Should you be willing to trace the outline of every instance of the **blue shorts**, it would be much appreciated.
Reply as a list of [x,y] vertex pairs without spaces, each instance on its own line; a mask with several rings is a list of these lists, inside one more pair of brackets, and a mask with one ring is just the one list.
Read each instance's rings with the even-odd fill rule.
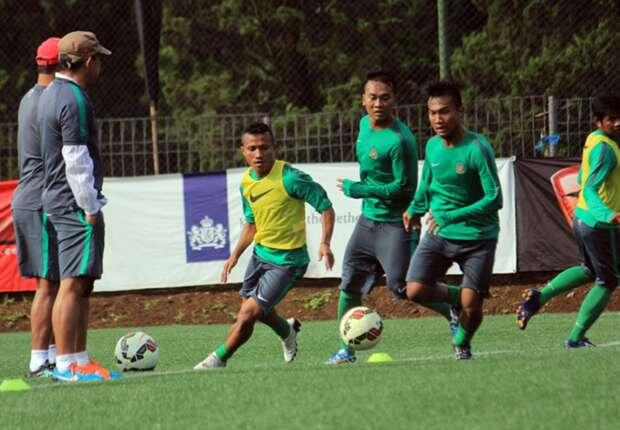
[[360,216],[347,246],[343,260],[342,278],[340,287],[342,291],[359,294],[369,294],[385,272],[388,287],[394,296],[401,299],[405,298],[406,283],[405,276],[412,252],[417,243],[418,231],[406,232],[401,222],[381,222],[370,220],[364,216]]
[[406,278],[408,282],[418,282],[429,286],[434,285],[444,277],[447,271],[455,261],[463,273],[461,288],[473,289],[484,298],[489,297],[489,289],[491,281],[497,243],[497,239],[469,240],[451,240],[427,233],[423,237],[410,262]]
[[49,218],[57,234],[59,267],[61,279],[84,276],[99,280],[102,274],[105,227],[103,213],[99,211],[95,224],[92,225],[86,222],[84,212],[80,211],[59,215],[50,213]]
[[242,297],[253,297],[262,309],[264,314],[269,313],[284,297],[293,285],[295,281],[302,277],[306,271],[307,266],[279,265],[260,259],[254,252],[247,267],[242,287],[239,293]]
[[608,229],[592,228],[582,222],[579,218],[575,217],[573,221],[573,230],[579,250],[583,260],[582,267],[592,275],[596,279],[596,283],[612,290],[616,288],[617,284],[617,278],[620,273],[619,269],[620,245],[620,229]]

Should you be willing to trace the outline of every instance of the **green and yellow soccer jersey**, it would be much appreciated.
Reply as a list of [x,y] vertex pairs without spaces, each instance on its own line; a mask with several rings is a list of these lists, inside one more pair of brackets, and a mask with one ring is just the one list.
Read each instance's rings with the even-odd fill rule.
[[618,226],[610,223],[616,212],[620,212],[620,166],[618,162],[620,158],[620,150],[617,143],[600,130],[596,130],[588,136],[582,155],[582,162],[578,177],[578,183],[582,185],[574,215],[590,227],[595,228],[617,228]]
[[361,119],[356,146],[356,154],[360,167],[360,181],[344,180],[343,185],[344,192],[348,197],[357,198],[362,198],[362,214],[369,219],[381,222],[389,222],[400,221],[404,212],[416,189],[418,168],[418,149],[416,139],[406,125],[397,119],[387,128],[380,130],[373,130],[370,125],[370,120],[367,114]]
[[409,214],[413,216],[422,216],[430,210],[440,227],[438,235],[447,239],[460,240],[472,240],[496,238],[499,232],[499,222],[498,211],[502,206],[502,195],[492,148],[489,142],[483,135],[466,130],[464,137],[453,147],[446,147],[443,137],[435,136],[428,140],[421,180],[415,196],[408,209]]
[[323,188],[308,175],[278,159],[269,173],[263,177],[258,177],[250,167],[242,177],[240,189],[242,198],[245,221],[256,225],[255,250],[260,259],[279,265],[292,265],[301,266],[310,263],[306,246],[305,215],[304,202],[308,202],[319,213],[331,208],[332,204]]

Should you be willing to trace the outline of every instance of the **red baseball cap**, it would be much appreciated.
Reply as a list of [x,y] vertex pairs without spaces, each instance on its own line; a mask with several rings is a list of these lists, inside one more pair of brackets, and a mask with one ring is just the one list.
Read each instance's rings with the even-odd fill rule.
[[53,66],[59,63],[58,56],[59,53],[58,46],[61,39],[57,37],[51,37],[41,43],[37,49],[36,62],[38,66]]

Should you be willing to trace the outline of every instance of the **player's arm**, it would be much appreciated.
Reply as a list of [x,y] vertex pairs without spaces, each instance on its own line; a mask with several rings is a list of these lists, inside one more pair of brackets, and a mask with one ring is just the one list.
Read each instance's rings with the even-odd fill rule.
[[354,181],[347,179],[342,180],[342,190],[346,196],[354,198],[363,198],[372,197],[382,199],[390,199],[413,193],[412,187],[407,187],[407,179],[404,152],[402,145],[393,145],[389,152],[390,157],[392,162],[391,167],[393,178],[391,182],[384,184],[369,184],[362,182]]
[[[63,145],[61,151],[65,166],[66,179],[78,206],[85,212],[87,221],[92,224],[95,222],[95,217],[105,202],[98,199],[98,193],[95,188],[94,163],[90,155],[87,144],[89,135],[87,125],[86,110],[83,105],[80,110],[80,101],[81,93],[76,93],[77,100],[64,104],[60,109],[59,116]],[[81,104],[86,102],[82,99]]]
[[603,203],[598,192],[603,184],[615,168],[618,161],[612,149],[605,142],[601,142],[592,149],[589,155],[590,172],[583,183],[583,195],[589,210],[596,220],[605,223],[613,223],[616,213]]
[[480,151],[474,153],[472,161],[478,172],[483,192],[483,197],[477,201],[467,206],[449,211],[443,212],[433,212],[433,216],[439,226],[442,227],[446,225],[463,221],[471,217],[482,215],[497,211],[502,208],[503,202],[501,189],[494,157],[491,148],[486,146],[480,145]]
[[236,265],[239,258],[247,248],[249,246],[253,243],[254,237],[256,233],[256,228],[254,215],[249,204],[242,194],[242,203],[245,222],[242,228],[239,240],[225,263],[221,274],[220,281],[222,283],[226,283],[228,275]]
[[413,198],[406,212],[411,216],[422,216],[430,210],[430,188],[432,180],[432,173],[429,160],[426,158],[423,164],[422,175],[419,182],[418,187]]
[[331,247],[331,242],[335,220],[335,213],[326,192],[322,186],[314,181],[311,176],[287,164],[284,166],[283,179],[285,189],[289,195],[294,198],[301,199],[310,204],[315,210],[321,214],[322,222],[322,234],[319,249],[319,261],[325,259],[325,265],[328,270],[332,269],[334,262],[334,256]]

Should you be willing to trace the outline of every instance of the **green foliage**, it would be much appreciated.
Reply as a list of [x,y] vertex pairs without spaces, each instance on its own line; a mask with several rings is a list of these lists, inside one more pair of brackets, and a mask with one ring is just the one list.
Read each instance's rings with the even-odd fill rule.
[[[272,116],[301,111],[308,112],[347,110],[360,107],[360,86],[367,71],[379,67],[393,69],[399,80],[398,99],[400,104],[419,104],[423,85],[438,77],[436,1],[425,0],[292,1],[246,0],[164,0],[160,54],[160,114],[186,118],[225,113],[267,112]],[[617,53],[620,37],[617,26],[620,16],[620,4],[613,0],[592,0],[573,2],[482,0],[446,1],[447,23],[452,75],[463,82],[467,100],[494,96],[544,94],[563,96],[590,96],[601,90],[620,91],[620,57]],[[100,1],[95,8],[91,2],[80,0],[36,0],[25,2],[0,2],[3,30],[0,57],[0,119],[15,122],[19,100],[35,80],[34,51],[40,42],[51,35],[61,36],[78,28],[91,29],[114,54],[105,60],[101,81],[88,92],[95,102],[98,117],[146,116],[147,103],[132,2]],[[217,152],[222,141],[201,140],[196,151]]]
[[578,2],[545,2],[534,0],[519,2],[507,2],[502,0],[476,1],[482,9],[487,10],[488,18],[484,27],[463,37],[461,46],[455,49],[451,59],[453,76],[463,82],[467,98],[471,99],[483,96],[544,94],[562,97],[571,96],[590,96],[602,91],[620,91],[620,76],[617,71],[620,64],[617,50],[620,45],[620,34],[617,30],[617,24],[620,17],[620,4],[609,0],[594,0]]
[[303,300],[302,306],[306,309],[317,310],[321,309],[328,305],[330,300],[332,296],[332,291],[326,291],[324,292],[317,293],[306,296]]
[[435,20],[427,15],[435,10],[432,2],[382,1],[335,2],[331,1],[274,3],[266,0],[243,1],[239,0],[199,1],[183,0],[165,4],[162,43],[161,75],[164,109],[172,114],[195,115],[210,112],[242,112],[265,111],[279,114],[300,108],[313,112],[324,110],[341,110],[359,106],[360,84],[367,70],[378,67],[386,67],[395,70],[402,82],[401,102],[413,101],[419,90],[417,81],[430,79],[436,73],[434,39]]

